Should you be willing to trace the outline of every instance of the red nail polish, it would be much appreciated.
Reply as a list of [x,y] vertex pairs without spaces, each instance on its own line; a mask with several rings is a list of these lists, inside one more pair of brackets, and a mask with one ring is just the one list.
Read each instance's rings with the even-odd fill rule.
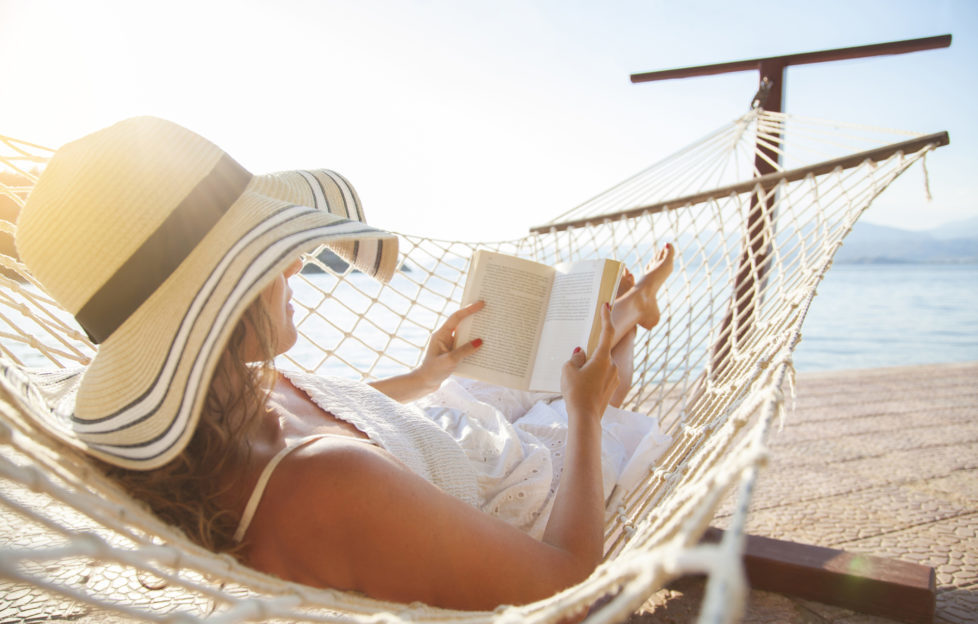
[[573,352],[575,354],[581,351],[582,350],[581,347],[576,347]]
[[475,347],[477,348],[481,346],[483,342],[482,338],[477,338],[473,340],[471,344]]

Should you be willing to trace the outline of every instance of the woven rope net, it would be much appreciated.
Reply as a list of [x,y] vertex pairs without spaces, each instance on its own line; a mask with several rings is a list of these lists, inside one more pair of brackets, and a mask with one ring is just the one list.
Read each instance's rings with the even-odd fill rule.
[[[468,260],[476,248],[488,248],[548,262],[591,257],[616,257],[639,271],[665,241],[677,246],[676,268],[661,295],[662,322],[637,343],[634,380],[626,406],[656,416],[675,442],[639,488],[616,492],[607,514],[606,560],[587,581],[545,601],[488,612],[459,612],[376,601],[359,595],[286,583],[199,548],[132,500],[80,455],[51,440],[33,425],[30,415],[72,397],[58,382],[62,372],[84,366],[95,351],[73,320],[48,297],[18,261],[12,242],[16,214],[51,151],[1,136],[0,309],[0,622],[69,619],[84,621],[304,621],[395,622],[400,620],[487,622],[557,621],[601,602],[588,616],[595,621],[623,620],[666,582],[688,573],[706,573],[710,578],[701,621],[736,620],[744,592],[739,551],[753,477],[765,460],[765,434],[783,407],[792,372],[791,357],[816,287],[856,219],[895,178],[947,138],[785,116],[757,109],[517,240],[493,243],[445,241],[402,234],[402,270],[384,287],[312,253],[303,274],[293,278],[300,342],[280,364],[313,372],[369,379],[408,370],[420,360],[429,332],[459,305]],[[720,544],[700,544],[701,533],[715,520],[728,528]],[[757,147],[777,173],[756,177]]]

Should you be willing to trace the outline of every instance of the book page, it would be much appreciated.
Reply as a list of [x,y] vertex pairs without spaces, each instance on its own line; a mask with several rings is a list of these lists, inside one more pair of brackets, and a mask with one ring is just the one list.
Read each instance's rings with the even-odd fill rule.
[[563,263],[555,267],[556,272],[546,315],[546,320],[541,333],[536,362],[530,384],[532,390],[559,391],[562,366],[570,357],[575,347],[587,349],[597,306],[598,296],[604,275],[605,259],[572,263]]
[[473,258],[462,302],[463,306],[481,300],[487,303],[480,312],[462,321],[456,333],[456,344],[462,344],[476,338],[483,338],[483,344],[478,351],[464,360],[456,370],[457,374],[520,389],[527,389],[548,300],[554,271],[551,267],[536,262],[479,249]]

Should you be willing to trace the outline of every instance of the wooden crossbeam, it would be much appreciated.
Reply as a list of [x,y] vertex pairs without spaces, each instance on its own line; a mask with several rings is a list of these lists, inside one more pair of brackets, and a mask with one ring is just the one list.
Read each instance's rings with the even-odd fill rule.
[[[840,550],[751,535],[747,535],[742,559],[751,588],[788,595],[915,624],[929,624],[933,622],[936,608],[936,581],[934,568],[898,560],[851,553]],[[710,527],[702,540],[711,543],[721,540],[723,530]]]
[[742,71],[757,70],[761,64],[776,64],[782,67],[879,56],[906,53],[947,47],[951,45],[952,37],[949,33],[938,36],[844,48],[720,63],[701,66],[681,68],[632,74],[630,78],[631,82],[636,83],[712,75]]

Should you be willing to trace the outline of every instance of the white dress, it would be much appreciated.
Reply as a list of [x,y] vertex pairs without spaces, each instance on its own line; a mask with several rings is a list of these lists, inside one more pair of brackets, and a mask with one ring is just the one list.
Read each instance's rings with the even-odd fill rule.
[[[297,373],[286,373],[287,377],[322,409],[352,424],[410,469],[446,492],[537,537],[542,538],[561,472],[567,433],[567,414],[563,399],[549,394],[522,392],[458,378],[450,378],[437,391],[411,404],[401,404],[362,382]],[[627,490],[647,474],[668,446],[669,438],[660,433],[656,419],[610,406],[602,419],[602,471],[606,501],[611,499],[617,485]]]

